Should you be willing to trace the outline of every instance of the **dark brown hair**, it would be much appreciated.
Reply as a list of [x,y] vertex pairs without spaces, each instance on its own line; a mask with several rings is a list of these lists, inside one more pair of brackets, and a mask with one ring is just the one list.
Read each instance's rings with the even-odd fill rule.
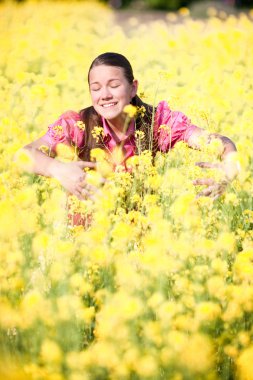
[[[155,147],[153,136],[153,131],[152,124],[153,126],[154,107],[142,101],[138,95],[136,95],[131,99],[131,104],[140,108],[144,106],[145,112],[142,117],[140,112],[136,119],[136,129],[144,132],[144,137],[141,148],[143,150],[150,150],[154,151]],[[91,133],[92,129],[96,126],[102,126],[102,118],[96,111],[93,106],[91,106],[79,111],[82,119],[85,125],[85,142],[82,155],[82,159],[90,161],[90,150],[96,147],[103,148],[103,142],[96,142]],[[123,69],[125,77],[130,84],[133,84],[134,77],[132,67],[127,58],[121,54],[112,52],[107,52],[96,57],[91,64],[88,73],[88,83],[89,81],[89,75],[92,68],[102,65],[119,67]]]

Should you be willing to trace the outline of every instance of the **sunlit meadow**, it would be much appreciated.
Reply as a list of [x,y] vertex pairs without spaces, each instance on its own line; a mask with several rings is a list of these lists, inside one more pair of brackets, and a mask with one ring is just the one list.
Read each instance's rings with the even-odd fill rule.
[[[169,13],[166,21],[144,25],[131,18],[124,29],[116,24],[113,12],[99,3],[87,2],[29,2],[17,5],[7,2],[0,4],[0,129],[1,133],[0,216],[1,259],[0,334],[1,346],[0,379],[99,380],[151,380],[155,379],[180,380],[253,379],[253,199],[252,162],[253,142],[253,18],[252,14],[217,18],[213,9],[206,21],[193,20],[186,15],[178,24]],[[118,169],[112,173],[99,150],[92,153],[98,162],[98,171],[88,174],[90,183],[99,184],[101,175],[108,180],[100,187],[96,199],[80,202],[72,197],[70,211],[81,211],[91,222],[87,228],[73,227],[67,220],[66,195],[57,181],[29,174],[22,169],[30,164],[29,159],[22,151],[15,154],[21,147],[45,133],[48,126],[66,110],[78,110],[90,104],[87,82],[87,70],[93,58],[104,51],[118,51],[128,57],[140,82],[140,95],[151,104],[157,104],[159,100],[167,100],[173,109],[183,111],[196,124],[211,132],[219,132],[231,138],[237,144],[240,173],[218,200],[195,196],[199,190],[192,185],[193,179],[209,176],[218,178],[221,174],[213,169],[205,172],[194,164],[198,161],[218,161],[218,144],[212,144],[203,151],[192,150],[180,143],[168,154],[158,153],[153,166],[150,154],[146,151],[130,160],[131,172]],[[58,159],[75,159],[61,147]],[[141,134],[137,136],[141,146]]]

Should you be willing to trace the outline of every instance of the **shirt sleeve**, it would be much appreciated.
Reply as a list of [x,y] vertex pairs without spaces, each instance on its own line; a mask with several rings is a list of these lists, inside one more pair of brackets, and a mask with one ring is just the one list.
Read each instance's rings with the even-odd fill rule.
[[45,137],[46,141],[50,147],[51,151],[55,152],[58,144],[63,143],[67,145],[73,145],[79,148],[83,147],[84,143],[84,136],[85,126],[81,119],[79,113],[72,111],[67,111],[60,116],[57,120],[48,126],[48,130],[44,137]]
[[161,151],[166,152],[170,150],[178,141],[183,141],[187,143],[191,135],[195,130],[199,130],[200,128],[192,124],[190,119],[185,115],[181,112],[177,111],[172,111],[166,101],[161,101],[158,105],[156,111],[154,123],[154,136],[158,143],[158,146]]

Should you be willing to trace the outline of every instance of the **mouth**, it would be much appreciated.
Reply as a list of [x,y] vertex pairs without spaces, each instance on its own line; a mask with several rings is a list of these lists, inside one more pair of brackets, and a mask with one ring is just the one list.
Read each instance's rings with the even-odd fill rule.
[[109,103],[100,105],[104,108],[109,108],[114,106],[118,103],[116,102],[113,102]]

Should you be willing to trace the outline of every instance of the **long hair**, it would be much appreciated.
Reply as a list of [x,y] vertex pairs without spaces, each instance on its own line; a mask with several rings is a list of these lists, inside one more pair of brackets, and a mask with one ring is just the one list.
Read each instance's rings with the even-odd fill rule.
[[[155,112],[154,107],[142,101],[138,95],[135,95],[132,99],[130,103],[137,107],[145,110],[143,117],[140,112],[136,118],[136,129],[143,131],[144,137],[141,141],[141,150],[151,150],[153,154],[156,149],[153,136],[153,117]],[[96,111],[93,106],[91,106],[78,111],[85,125],[85,139],[84,150],[82,156],[84,160],[90,160],[90,150],[96,147],[100,147],[103,148],[103,144],[96,141],[91,132],[95,126],[102,126],[102,118]],[[132,67],[130,63],[126,57],[118,53],[108,52],[100,55],[93,60],[88,72],[88,84],[89,82],[89,77],[91,69],[97,66],[103,65],[119,67],[123,69],[124,75],[129,84],[133,84],[134,78]]]

